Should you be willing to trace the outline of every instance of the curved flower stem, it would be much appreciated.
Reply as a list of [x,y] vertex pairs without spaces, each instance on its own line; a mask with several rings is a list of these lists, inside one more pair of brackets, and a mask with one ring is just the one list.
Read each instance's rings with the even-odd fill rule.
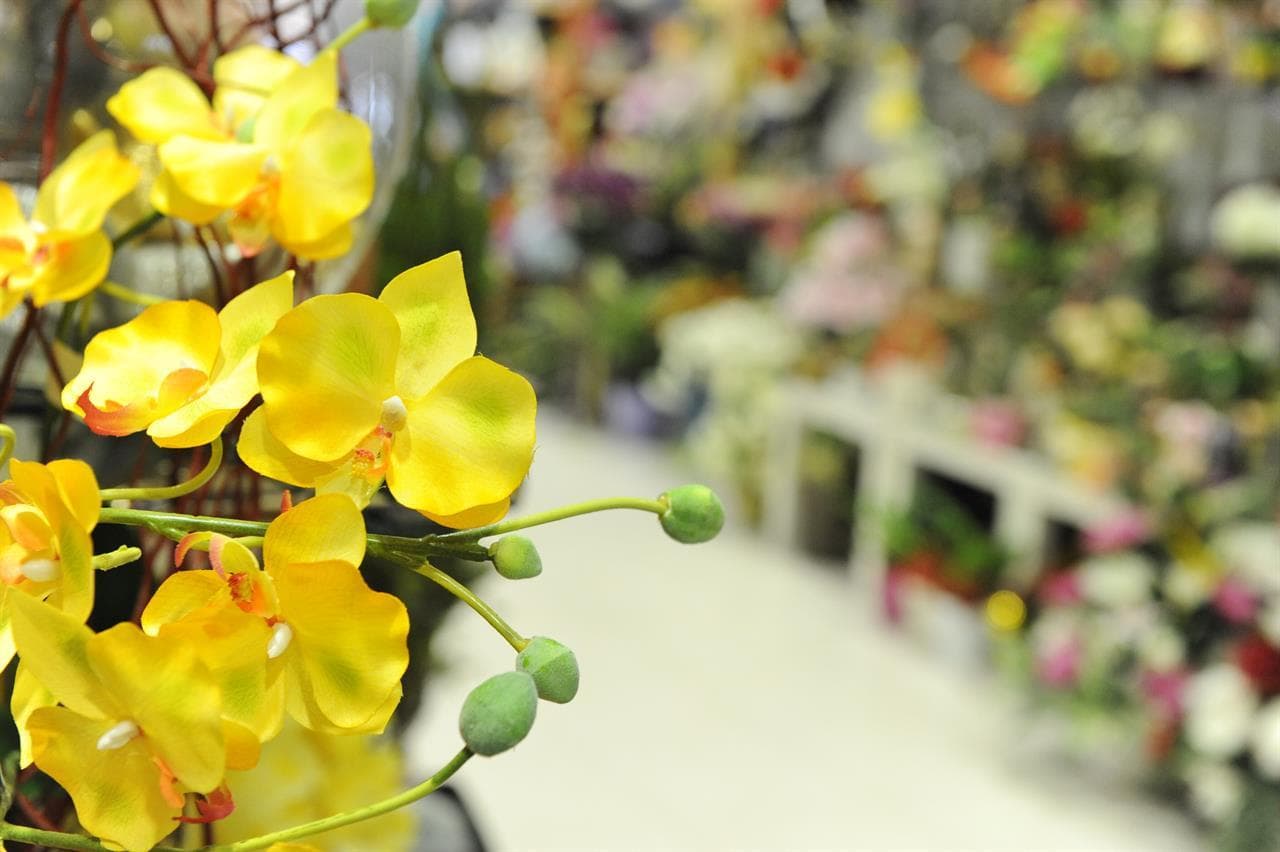
[[489,605],[462,583],[429,563],[422,563],[412,570],[431,580],[470,607],[495,629],[511,646],[518,653],[524,650],[531,641],[513,628]]
[[[248,852],[269,847],[274,844],[308,837],[380,816],[410,804],[436,791],[474,755],[465,746],[446,765],[425,781],[392,797],[370,805],[243,841],[199,847],[185,852]],[[64,850],[84,850],[88,852],[108,852],[109,848],[93,838],[82,835],[44,830],[0,822],[0,839]],[[155,846],[151,852],[184,852],[177,847]]]
[[[176,541],[191,532],[203,531],[220,533],[241,540],[250,547],[256,543],[244,539],[263,537],[269,524],[265,522],[203,516],[130,508],[118,508],[107,506],[101,509],[100,522],[144,527]],[[368,553],[414,568],[421,560],[436,556],[449,556],[474,561],[488,561],[486,548],[471,543],[439,542],[433,535],[416,538],[370,533],[366,537]]]
[[4,444],[0,448],[0,467],[4,466],[12,457],[16,444],[16,434],[12,427],[5,424],[0,423],[0,440]]
[[112,240],[112,247],[116,248],[146,233],[152,227],[164,218],[164,214],[159,211],[152,211],[151,213],[129,226]]
[[248,852],[268,847],[274,844],[308,837],[383,815],[412,803],[436,791],[473,756],[473,751],[464,747],[444,766],[427,780],[397,795],[359,809],[321,819],[247,840],[201,848],[206,852]]
[[323,49],[327,52],[338,52],[364,33],[374,28],[373,24],[368,17],[363,17],[340,34]]
[[436,536],[436,540],[443,542],[461,542],[474,541],[484,537],[498,535],[581,515],[614,509],[635,509],[660,514],[668,509],[666,504],[657,499],[620,497],[595,499],[514,519],[507,519],[493,524]]
[[[8,840],[31,845],[66,850],[85,850],[89,852],[110,852],[109,848],[93,838],[83,835],[52,831],[16,825],[0,821],[0,840]],[[177,847],[155,846],[151,852],[185,852]]]
[[127,487],[102,489],[100,493],[103,502],[119,499],[152,499],[157,500],[177,498],[196,491],[210,480],[220,467],[223,456],[223,443],[220,435],[210,444],[211,456],[204,468],[191,479],[173,486],[161,487]]
[[99,291],[118,300],[137,305],[146,306],[163,303],[168,300],[158,296],[136,292],[121,284],[105,279],[98,287]]

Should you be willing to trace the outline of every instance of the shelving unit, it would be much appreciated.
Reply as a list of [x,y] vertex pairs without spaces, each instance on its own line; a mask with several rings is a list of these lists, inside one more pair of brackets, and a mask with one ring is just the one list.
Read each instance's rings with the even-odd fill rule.
[[783,386],[767,458],[765,530],[772,539],[791,547],[799,545],[805,530],[799,502],[801,452],[806,435],[820,430],[857,448],[861,458],[849,565],[857,578],[878,588],[888,567],[885,546],[877,515],[860,508],[907,508],[923,472],[936,473],[991,494],[994,499],[993,531],[1014,555],[1010,576],[1015,587],[1029,585],[1043,565],[1056,529],[1066,525],[1080,530],[1128,508],[1119,496],[1086,488],[1037,454],[1023,449],[986,446],[967,434],[969,402],[937,391],[919,374],[903,370],[871,379],[852,369],[820,381],[792,381]]

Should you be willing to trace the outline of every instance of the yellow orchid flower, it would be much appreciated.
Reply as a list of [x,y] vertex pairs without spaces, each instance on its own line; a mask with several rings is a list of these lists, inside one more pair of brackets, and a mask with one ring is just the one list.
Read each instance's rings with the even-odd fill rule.
[[91,468],[82,461],[66,459],[43,464],[14,460],[10,461],[11,479],[0,485],[0,670],[7,666],[15,653],[11,622],[11,600],[28,596],[45,599],[79,623],[86,620],[92,608],[94,595],[92,543],[89,536],[98,521],[100,505],[98,484]]
[[352,240],[351,223],[371,202],[374,181],[370,129],[359,119],[337,108],[337,55],[324,51],[308,66],[262,47],[246,47],[219,58],[213,70],[217,87],[211,104],[191,79],[173,69],[154,68],[125,84],[107,103],[108,112],[142,141],[156,144],[163,170],[152,186],[151,203],[162,212],[201,225],[230,210],[227,226],[240,251],[248,257],[260,251],[270,237],[297,256],[320,260],[347,252]]
[[[371,736],[326,736],[287,722],[280,735],[263,747],[261,761],[253,770],[228,776],[240,802],[235,812],[215,827],[215,841],[230,844],[335,814],[350,811],[393,796],[402,789],[405,768],[395,741]],[[280,852],[360,852],[374,848],[382,852],[407,852],[416,846],[418,819],[413,808],[402,808],[375,818],[308,838],[305,842],[269,847]]]
[[128,850],[147,850],[172,831],[182,812],[184,790],[204,795],[207,809],[225,812],[230,802],[223,783],[226,768],[247,768],[257,759],[256,739],[248,746],[219,718],[220,690],[193,647],[150,637],[131,624],[121,624],[98,634],[56,609],[24,595],[12,601],[14,635],[26,676],[37,680],[47,700],[60,702],[25,710],[22,715],[33,762],[69,792],[81,824],[92,834]]
[[256,360],[261,339],[292,306],[292,271],[254,286],[230,301],[220,312],[199,301],[172,301],[153,305],[125,324],[99,333],[88,344],[81,369],[62,390],[62,406],[84,417],[89,428],[99,434],[123,436],[145,429],[159,447],[191,447],[212,442],[257,392]]
[[0,182],[0,317],[8,314],[28,295],[37,306],[76,299],[88,293],[105,278],[112,255],[111,243],[101,229],[108,210],[138,183],[138,168],[118,153],[112,131],[100,131],[78,146],[41,184],[30,220],[26,220],[12,186]]
[[162,584],[142,614],[143,630],[162,639],[204,637],[213,640],[201,649],[219,679],[236,687],[224,689],[224,714],[267,739],[279,730],[282,704],[296,721],[314,730],[336,733],[381,732],[401,697],[400,679],[408,665],[408,616],[403,603],[392,595],[371,591],[357,569],[364,556],[365,530],[362,514],[347,497],[335,494],[317,496],[288,510],[269,525],[263,542],[264,571],[252,553],[237,541],[206,534],[215,570],[177,571]]
[[352,293],[314,297],[285,314],[261,343],[257,376],[265,404],[246,418],[237,447],[242,461],[259,473],[295,485],[348,494],[363,507],[384,478],[397,501],[443,524],[461,528],[490,522],[507,513],[510,496],[528,472],[534,447],[536,398],[526,379],[475,353],[476,328],[467,295],[460,256],[456,252],[403,272],[389,283],[378,298]]

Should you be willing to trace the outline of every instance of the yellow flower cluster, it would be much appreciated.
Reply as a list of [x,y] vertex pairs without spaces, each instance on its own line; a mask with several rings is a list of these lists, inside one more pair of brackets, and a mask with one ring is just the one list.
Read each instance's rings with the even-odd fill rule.
[[[61,404],[98,434],[120,436],[144,431],[161,447],[184,448],[213,443],[261,396],[240,427],[239,457],[256,472],[317,493],[270,522],[261,539],[240,540],[207,531],[190,533],[177,544],[173,570],[141,611],[140,624],[120,624],[95,634],[86,624],[94,599],[92,532],[104,497],[90,468],[80,461],[11,462],[11,479],[0,485],[0,664],[18,657],[11,698],[25,765],[35,764],[70,793],[81,826],[115,848],[148,850],[183,821],[219,821],[233,812],[235,775],[256,766],[263,745],[280,735],[286,717],[318,735],[382,732],[401,698],[400,680],[408,665],[408,614],[398,598],[369,589],[360,572],[367,540],[362,510],[385,481],[397,501],[444,525],[467,528],[502,518],[533,457],[536,399],[528,381],[475,352],[477,337],[460,257],[455,253],[401,273],[375,298],[357,293],[317,296],[295,306],[292,271],[251,286],[217,310],[195,300],[162,302],[92,337],[78,371],[62,389]],[[325,258],[350,248],[353,221],[368,206],[374,180],[368,127],[337,108],[337,56],[324,51],[308,66],[265,48],[249,46],[216,60],[212,100],[176,69],[154,68],[122,86],[107,110],[141,142],[156,146],[161,168],[148,193],[160,213],[196,224],[219,223],[247,256],[273,241],[301,258]],[[29,296],[36,305],[83,296],[104,279],[112,247],[101,227],[109,207],[132,189],[140,176],[105,130],[81,145],[42,185],[28,221],[9,186],[0,186],[0,312]],[[191,548],[208,550],[210,569],[180,570]]]

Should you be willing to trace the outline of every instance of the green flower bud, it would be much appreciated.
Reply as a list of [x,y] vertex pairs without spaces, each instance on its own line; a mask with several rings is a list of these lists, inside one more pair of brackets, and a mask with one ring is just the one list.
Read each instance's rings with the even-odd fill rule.
[[537,690],[533,677],[524,671],[510,671],[491,677],[472,690],[464,702],[460,714],[459,727],[463,740],[472,751],[479,755],[492,756],[508,750],[520,742],[530,732],[535,719],[537,703]]
[[409,22],[417,11],[419,0],[365,0],[365,16],[375,27],[401,28]]
[[533,543],[528,539],[519,535],[507,535],[489,546],[488,553],[498,573],[507,578],[515,580],[535,577],[543,571],[540,557]]
[[532,639],[527,647],[517,655],[516,669],[525,671],[533,677],[539,698],[563,705],[573,699],[579,689],[579,670],[575,655],[570,649],[553,639],[539,636]]
[[670,537],[682,543],[691,544],[709,541],[718,534],[724,524],[724,508],[716,494],[704,485],[690,484],[670,490],[657,498],[668,507],[659,515],[662,527]]

